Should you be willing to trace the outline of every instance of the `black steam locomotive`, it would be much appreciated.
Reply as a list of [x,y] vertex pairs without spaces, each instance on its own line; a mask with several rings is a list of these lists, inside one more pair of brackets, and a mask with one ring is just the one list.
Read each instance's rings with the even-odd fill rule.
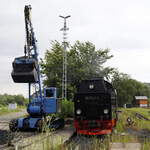
[[112,85],[112,84],[106,81],[102,78],[97,78],[99,79],[84,80],[81,82],[79,86],[75,95],[74,102],[75,108],[75,112],[74,127],[75,127],[78,134],[91,135],[98,135],[107,134],[111,133],[113,129],[116,125],[117,119],[117,112],[116,114],[117,107],[116,92]]

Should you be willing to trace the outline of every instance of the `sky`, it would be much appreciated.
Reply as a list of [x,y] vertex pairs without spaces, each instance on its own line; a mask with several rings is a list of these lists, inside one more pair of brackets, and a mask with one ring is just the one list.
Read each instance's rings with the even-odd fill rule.
[[36,37],[38,41],[38,48],[40,57],[43,58],[46,50],[50,48],[50,41],[55,40],[62,41],[62,34],[60,30],[63,26],[63,20],[58,16],[61,15],[65,16],[70,15],[72,16],[66,21],[69,28],[68,35],[68,40],[72,45],[77,40],[84,42],[89,41],[96,45],[96,49],[105,48],[110,48],[110,53],[115,56],[107,62],[107,65],[117,68],[121,72],[129,74],[133,78],[142,82],[150,82],[150,63],[149,59],[150,55],[150,0],[86,0],[1,0],[0,11],[0,82],[0,94],[8,93],[9,94],[22,94],[27,96],[28,90],[28,84],[22,84],[14,83],[11,78],[12,64],[13,59],[16,57],[22,56],[24,51],[23,49],[25,41],[24,14],[24,6],[30,4],[32,7],[32,21]]

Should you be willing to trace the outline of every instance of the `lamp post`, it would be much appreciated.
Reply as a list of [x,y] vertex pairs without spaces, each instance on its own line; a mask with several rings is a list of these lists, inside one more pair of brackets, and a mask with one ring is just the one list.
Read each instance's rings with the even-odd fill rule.
[[67,28],[66,21],[67,18],[72,17],[70,15],[66,16],[65,17],[60,15],[59,17],[63,18],[64,20],[64,24],[63,28],[60,29],[60,31],[63,31],[63,68],[62,83],[62,99],[67,99],[67,30],[69,30],[69,28]]

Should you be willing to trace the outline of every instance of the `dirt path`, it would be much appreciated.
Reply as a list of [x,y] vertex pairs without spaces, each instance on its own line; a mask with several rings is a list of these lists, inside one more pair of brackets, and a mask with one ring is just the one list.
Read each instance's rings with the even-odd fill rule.
[[24,115],[27,113],[26,110],[26,109],[21,110],[23,111],[10,113],[4,115],[0,115],[0,123],[3,122],[8,122],[12,119],[14,119]]

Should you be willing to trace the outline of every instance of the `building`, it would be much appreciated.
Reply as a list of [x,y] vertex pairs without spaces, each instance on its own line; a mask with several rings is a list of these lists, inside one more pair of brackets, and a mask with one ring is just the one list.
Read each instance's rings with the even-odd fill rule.
[[17,103],[9,103],[8,105],[8,109],[11,110],[17,109]]
[[133,105],[136,107],[148,107],[149,104],[147,96],[135,96],[133,101]]

